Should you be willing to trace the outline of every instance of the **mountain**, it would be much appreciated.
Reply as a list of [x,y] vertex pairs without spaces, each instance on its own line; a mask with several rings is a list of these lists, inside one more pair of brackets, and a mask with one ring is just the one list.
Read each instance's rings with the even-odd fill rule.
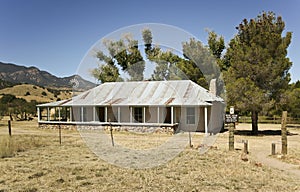
[[24,83],[42,86],[46,87],[63,88],[74,88],[78,90],[86,90],[96,86],[95,85],[95,84],[83,79],[83,78],[78,75],[74,75],[67,77],[60,78],[53,75],[48,72],[44,71],[42,71],[39,69],[35,67],[27,67],[9,63],[4,63],[0,62],[0,79],[4,82],[9,82],[13,84]]

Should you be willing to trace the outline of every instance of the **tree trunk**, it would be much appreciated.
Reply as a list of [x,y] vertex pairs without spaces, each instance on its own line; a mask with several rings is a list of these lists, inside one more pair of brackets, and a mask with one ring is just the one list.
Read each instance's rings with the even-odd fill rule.
[[12,113],[9,113],[10,120],[13,121]]
[[251,112],[252,124],[252,134],[254,135],[258,135],[258,112],[254,111]]

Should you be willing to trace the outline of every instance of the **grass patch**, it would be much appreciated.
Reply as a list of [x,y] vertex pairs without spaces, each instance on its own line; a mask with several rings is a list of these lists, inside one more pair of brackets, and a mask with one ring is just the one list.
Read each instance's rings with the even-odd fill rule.
[[300,150],[298,149],[292,148],[288,148],[288,154],[283,156],[279,155],[280,156],[276,155],[274,156],[278,159],[279,159],[284,162],[296,165],[300,165]]
[[12,157],[18,152],[22,152],[29,149],[42,146],[44,145],[39,137],[31,136],[19,136],[21,135],[12,136],[0,135],[0,158],[5,158]]

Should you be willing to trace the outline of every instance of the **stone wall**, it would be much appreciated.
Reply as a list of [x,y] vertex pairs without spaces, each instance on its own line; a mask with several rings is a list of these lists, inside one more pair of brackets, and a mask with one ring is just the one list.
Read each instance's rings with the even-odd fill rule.
[[123,131],[126,132],[147,133],[162,133],[173,134],[174,132],[174,128],[172,127],[167,127],[147,126],[110,126],[112,127],[105,125],[84,125],[68,124],[48,123],[39,123],[39,128],[44,129],[59,129],[59,125],[61,129],[68,130],[104,130],[109,132],[110,128],[115,132]]

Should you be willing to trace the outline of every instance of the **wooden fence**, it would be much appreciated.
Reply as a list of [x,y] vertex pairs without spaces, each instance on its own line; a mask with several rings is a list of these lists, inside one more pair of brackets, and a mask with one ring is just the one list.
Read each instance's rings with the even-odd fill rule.
[[[270,117],[264,116],[259,116],[258,119],[258,123],[269,124],[281,124],[281,117],[279,116]],[[287,120],[287,124],[299,124],[300,126],[300,118],[296,118],[288,117]],[[239,123],[251,123],[251,117],[247,116],[239,116]]]

